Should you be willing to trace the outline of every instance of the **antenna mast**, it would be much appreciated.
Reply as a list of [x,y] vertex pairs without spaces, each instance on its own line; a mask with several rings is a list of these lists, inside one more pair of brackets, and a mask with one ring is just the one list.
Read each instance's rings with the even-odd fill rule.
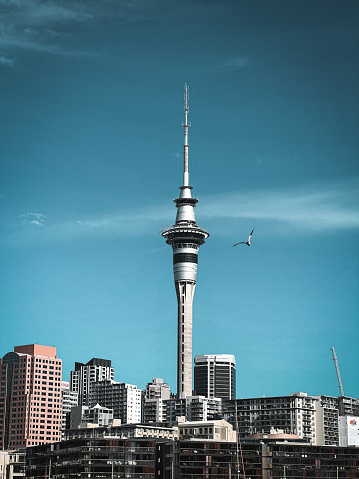
[[188,153],[189,146],[188,143],[188,129],[190,125],[188,122],[188,111],[189,109],[188,104],[189,88],[187,84],[188,83],[185,83],[184,90],[184,104],[185,118],[185,122],[183,123],[184,129],[184,165],[183,182],[183,186],[189,186],[189,174]]
[[334,347],[331,347],[332,355],[332,360],[334,361],[337,378],[340,392],[340,396],[343,397],[344,395],[344,390],[341,377],[339,366],[337,358]]

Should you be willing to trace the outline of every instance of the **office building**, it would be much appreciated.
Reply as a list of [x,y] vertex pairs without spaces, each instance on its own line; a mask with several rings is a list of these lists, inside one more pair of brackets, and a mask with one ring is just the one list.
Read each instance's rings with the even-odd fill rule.
[[164,229],[162,235],[173,250],[173,268],[178,307],[177,357],[177,398],[181,399],[192,395],[192,321],[193,299],[196,283],[199,246],[204,243],[209,234],[196,224],[194,209],[198,200],[193,198],[191,192],[192,188],[189,184],[188,143],[188,131],[189,127],[188,118],[188,88],[185,84],[185,112],[184,133],[184,155],[183,184],[180,188],[180,197],[174,200],[177,208],[176,220],[174,225]]
[[234,355],[224,354],[220,354],[216,355],[197,355],[194,359],[194,389],[197,395],[202,395],[209,398],[234,399],[236,398],[236,364]]
[[0,450],[14,449],[58,441],[61,437],[62,407],[61,388],[62,360],[58,358],[55,347],[32,344],[14,347],[14,352],[8,352],[0,361]]
[[105,380],[113,380],[114,376],[114,370],[111,366],[111,361],[97,358],[93,358],[89,362],[85,364],[78,362],[75,363],[75,370],[70,372],[70,387],[71,391],[78,393],[79,398],[78,403],[80,405],[89,405],[89,396],[92,383]]
[[89,398],[89,405],[94,407],[97,403],[103,406],[112,409],[115,419],[121,419],[122,424],[139,423],[141,422],[141,397],[142,391],[137,386],[130,384],[117,382],[113,380],[106,380],[92,383]]

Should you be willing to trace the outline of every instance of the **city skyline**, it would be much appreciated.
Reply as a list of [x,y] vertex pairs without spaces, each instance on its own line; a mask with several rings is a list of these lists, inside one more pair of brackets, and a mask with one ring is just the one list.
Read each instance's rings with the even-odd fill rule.
[[[209,229],[211,237],[201,252],[193,315],[193,354],[235,354],[237,366],[237,397],[279,396],[299,391],[334,396],[340,395],[330,349],[335,346],[346,395],[358,398],[358,278],[359,238],[358,185],[359,120],[358,3],[296,1],[218,2],[141,1],[121,5],[108,0],[100,3],[77,1],[66,7],[60,2],[19,1],[15,3],[0,2],[3,20],[0,44],[1,126],[1,227],[0,252],[2,259],[0,314],[6,329],[0,338],[1,357],[16,346],[36,343],[56,347],[63,364],[63,380],[68,380],[75,362],[85,363],[94,357],[112,360],[116,380],[144,387],[154,377],[162,377],[175,393],[176,368],[177,307],[172,272],[172,259],[161,235],[162,227],[173,224],[173,201],[182,179],[183,117],[183,84],[190,84],[190,168],[193,197],[199,200],[195,221]],[[250,247],[232,244],[245,240],[254,227]]]

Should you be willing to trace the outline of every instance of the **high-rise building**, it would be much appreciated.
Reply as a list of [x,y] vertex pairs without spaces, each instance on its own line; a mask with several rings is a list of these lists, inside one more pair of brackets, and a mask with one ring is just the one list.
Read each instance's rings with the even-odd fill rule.
[[185,100],[184,147],[183,186],[180,187],[180,197],[174,200],[177,208],[176,220],[174,225],[164,229],[162,235],[173,250],[173,268],[178,307],[178,333],[177,356],[177,398],[184,398],[192,395],[192,307],[197,275],[198,253],[200,245],[204,244],[205,240],[209,236],[208,232],[198,226],[195,219],[194,209],[198,200],[193,198],[191,192],[192,188],[189,184],[188,143],[188,131],[189,127],[188,118],[188,88],[185,84]]
[[13,348],[14,352],[7,353],[0,361],[0,449],[4,450],[55,442],[61,440],[62,405],[61,390],[62,360],[58,358],[55,347],[32,344]]
[[121,419],[122,424],[141,423],[141,395],[142,391],[135,385],[117,382],[113,380],[106,380],[92,383],[89,399],[89,405],[94,407],[97,403],[103,406],[112,409],[114,419]]
[[111,366],[111,360],[93,358],[86,364],[75,362],[75,370],[70,373],[70,390],[78,393],[79,397],[78,405],[89,405],[89,397],[92,383],[105,380],[114,380],[114,370]]
[[234,355],[224,354],[220,354],[218,355],[197,355],[194,359],[194,388],[197,394],[210,398],[214,397],[224,399],[235,399],[236,395],[236,364]]

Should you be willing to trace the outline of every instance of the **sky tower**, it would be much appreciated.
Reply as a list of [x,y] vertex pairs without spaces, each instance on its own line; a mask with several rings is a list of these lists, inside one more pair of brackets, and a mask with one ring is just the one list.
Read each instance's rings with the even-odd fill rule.
[[188,87],[185,83],[184,106],[185,117],[184,128],[184,153],[183,184],[180,188],[180,197],[174,200],[177,208],[176,220],[174,225],[164,230],[162,234],[168,244],[172,246],[173,252],[173,267],[178,306],[178,331],[177,354],[177,398],[183,398],[192,395],[192,307],[196,281],[199,248],[210,235],[196,224],[194,209],[198,200],[193,198],[191,192],[192,188],[189,184],[188,143],[188,131],[189,127],[188,118]]

